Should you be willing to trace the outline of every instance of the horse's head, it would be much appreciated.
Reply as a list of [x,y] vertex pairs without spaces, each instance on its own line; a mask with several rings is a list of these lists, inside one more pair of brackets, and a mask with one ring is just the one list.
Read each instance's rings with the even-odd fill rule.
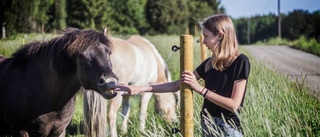
[[[101,94],[104,98],[109,99],[114,97],[118,94],[113,92],[113,88],[118,83],[118,79],[112,70],[112,64],[110,60],[111,51],[112,51],[111,47],[112,43],[101,33],[96,32],[87,30],[83,35],[77,35],[77,37],[68,50],[72,53],[72,52],[77,51],[75,57],[76,57],[77,71],[79,80],[82,86],[86,89],[94,90]],[[72,48],[72,45],[81,45],[76,48]],[[91,44],[89,46],[83,44]],[[78,38],[81,41],[77,41]],[[87,42],[91,40],[93,42]]]

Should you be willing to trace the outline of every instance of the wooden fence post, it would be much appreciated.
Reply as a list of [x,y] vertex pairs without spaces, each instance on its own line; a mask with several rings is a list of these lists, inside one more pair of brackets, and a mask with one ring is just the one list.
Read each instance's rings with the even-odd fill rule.
[[[193,137],[194,132],[193,113],[193,93],[192,89],[186,84],[182,83],[180,85],[180,93],[181,103],[180,101],[181,109],[181,124],[180,126],[183,137]],[[181,74],[184,70],[193,71],[193,36],[191,35],[181,35],[180,38],[180,70]]]
[[203,44],[203,36],[204,35],[200,34],[200,41],[201,55],[201,61],[205,61],[203,60],[207,59],[207,55],[206,46],[207,45]]

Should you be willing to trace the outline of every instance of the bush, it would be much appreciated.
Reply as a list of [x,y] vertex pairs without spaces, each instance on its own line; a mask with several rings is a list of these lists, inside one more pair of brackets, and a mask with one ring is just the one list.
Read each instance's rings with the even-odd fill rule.
[[271,38],[267,40],[259,41],[253,44],[258,45],[291,45],[291,44],[288,40],[277,37],[273,38]]
[[303,36],[298,39],[299,40],[294,41],[293,47],[304,51],[307,52],[314,54],[318,56],[320,56],[320,43],[317,42],[316,39],[313,38],[309,40]]

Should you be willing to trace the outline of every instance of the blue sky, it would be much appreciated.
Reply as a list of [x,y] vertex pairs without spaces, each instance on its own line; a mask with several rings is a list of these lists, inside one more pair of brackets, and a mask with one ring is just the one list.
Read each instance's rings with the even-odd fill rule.
[[[265,15],[271,13],[276,14],[277,16],[278,10],[278,0],[221,0],[221,5],[225,7],[226,11],[226,13],[232,17],[233,18],[246,17],[250,17],[256,15]],[[295,9],[300,9],[307,10],[311,13],[317,10],[320,10],[320,0],[280,0],[280,12],[284,14],[287,14]]]

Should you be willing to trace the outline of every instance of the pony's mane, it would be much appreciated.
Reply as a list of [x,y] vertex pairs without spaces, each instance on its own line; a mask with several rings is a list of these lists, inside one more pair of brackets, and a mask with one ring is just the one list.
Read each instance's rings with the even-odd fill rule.
[[47,62],[51,59],[64,59],[62,61],[75,55],[93,46],[96,46],[101,43],[108,46],[107,47],[111,49],[112,42],[101,32],[97,32],[93,30],[84,30],[74,29],[70,29],[65,32],[65,34],[59,37],[54,38],[49,41],[41,42],[32,42],[21,47],[12,55],[12,57],[15,63],[13,64],[18,64],[23,66],[28,64],[31,61],[38,61],[46,59]]

